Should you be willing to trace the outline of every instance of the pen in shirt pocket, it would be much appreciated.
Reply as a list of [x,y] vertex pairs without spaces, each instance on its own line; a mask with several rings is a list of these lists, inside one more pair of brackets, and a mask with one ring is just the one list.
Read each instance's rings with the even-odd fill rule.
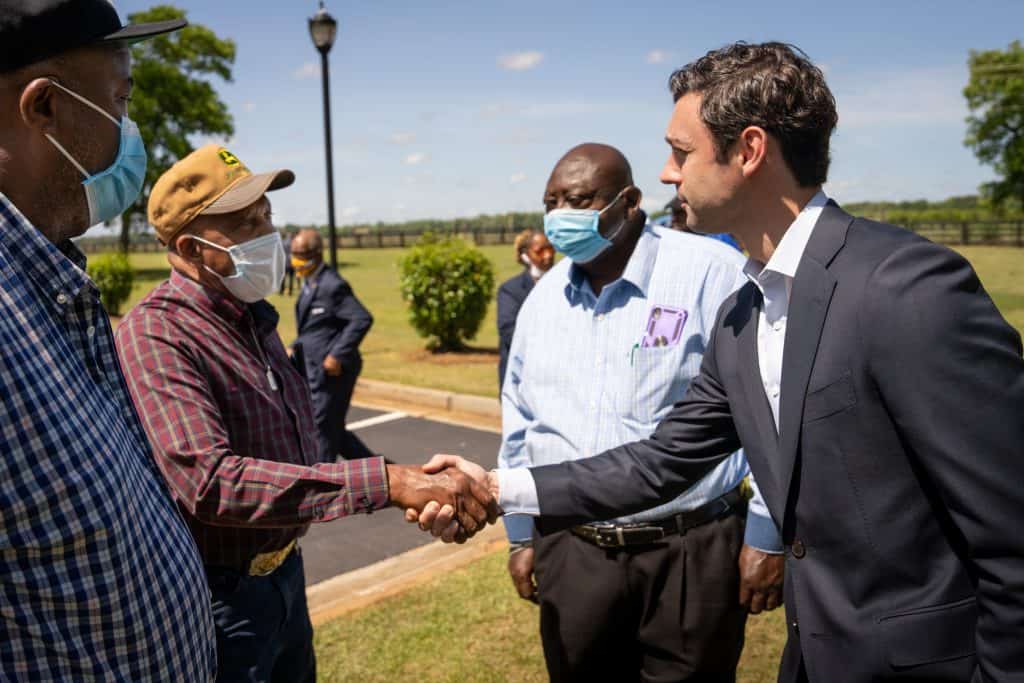
[[634,366],[635,354],[636,350],[640,347],[640,342],[636,342],[633,346],[630,352],[630,366],[632,367]]

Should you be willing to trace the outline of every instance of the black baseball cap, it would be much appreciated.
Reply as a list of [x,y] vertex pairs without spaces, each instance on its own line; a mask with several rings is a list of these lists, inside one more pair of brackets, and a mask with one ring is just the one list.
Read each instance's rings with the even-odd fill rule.
[[70,50],[95,44],[114,43],[130,44],[182,28],[188,23],[182,19],[123,26],[111,0],[0,0],[0,73],[12,71]]

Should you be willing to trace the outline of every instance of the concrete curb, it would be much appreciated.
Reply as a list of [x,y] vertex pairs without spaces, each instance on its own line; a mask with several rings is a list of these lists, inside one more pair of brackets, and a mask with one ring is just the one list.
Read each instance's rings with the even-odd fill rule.
[[500,403],[497,399],[384,382],[360,378],[357,382],[353,398],[355,400],[369,403],[380,402],[411,404],[430,410],[438,410],[500,419],[501,414]]

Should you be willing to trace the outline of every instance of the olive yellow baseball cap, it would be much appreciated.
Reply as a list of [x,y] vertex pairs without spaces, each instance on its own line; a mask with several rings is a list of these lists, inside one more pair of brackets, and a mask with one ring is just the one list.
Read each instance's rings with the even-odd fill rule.
[[296,178],[291,170],[277,170],[269,173],[255,174],[235,156],[225,148],[212,144],[196,150],[173,165],[152,187],[148,204],[148,218],[162,243],[167,244],[197,216],[231,213],[246,208],[258,200],[267,192],[290,186]]

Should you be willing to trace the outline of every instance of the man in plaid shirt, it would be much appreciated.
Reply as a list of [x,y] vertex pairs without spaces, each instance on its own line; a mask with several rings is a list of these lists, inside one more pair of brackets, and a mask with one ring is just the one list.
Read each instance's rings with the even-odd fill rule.
[[[0,681],[210,681],[216,672],[213,622],[198,551],[159,476],[118,366],[109,321],[95,285],[85,273],[85,258],[69,239],[126,208],[137,196],[145,166],[144,149],[124,111],[131,88],[128,42],[182,27],[184,21],[122,28],[117,13],[106,0],[61,0],[46,2],[4,2],[0,14],[0,431]],[[142,151],[126,166],[126,150]]]
[[216,626],[219,675],[222,679],[314,681],[315,664],[301,558],[295,544],[313,522],[325,522],[356,513],[368,513],[391,504],[420,509],[432,500],[455,504],[469,533],[495,518],[495,507],[486,489],[465,476],[436,479],[416,467],[389,465],[380,456],[345,462],[318,462],[317,434],[308,385],[289,359],[276,331],[278,314],[263,298],[277,291],[284,273],[284,253],[265,193],[291,185],[295,176],[287,170],[255,175],[228,150],[209,144],[176,163],[154,186],[149,201],[149,219],[167,249],[173,273],[128,314],[117,331],[118,349],[133,397],[154,447],[159,465],[199,547],[211,589]]

